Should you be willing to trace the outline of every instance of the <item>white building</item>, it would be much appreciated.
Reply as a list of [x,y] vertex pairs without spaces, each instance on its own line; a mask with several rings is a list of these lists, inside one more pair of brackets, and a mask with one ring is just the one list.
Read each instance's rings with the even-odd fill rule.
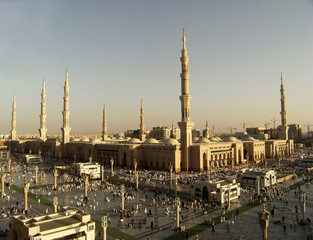
[[26,154],[24,157],[24,159],[26,163],[27,164],[31,164],[43,162],[43,160],[41,156],[42,155],[36,154]]
[[51,214],[32,218],[24,215],[16,216],[10,221],[10,240],[30,239],[35,240],[67,239],[86,240],[95,240],[95,222],[91,221],[91,216],[78,209],[67,207],[63,208],[66,211]]
[[238,182],[237,184],[235,179],[231,180],[221,179],[220,180],[208,181],[201,181],[194,183],[191,187],[191,192],[192,196],[200,198],[203,200],[206,200],[216,202],[220,204],[226,203],[226,202],[238,199],[240,195],[240,185]]
[[90,179],[99,179],[101,176],[101,168],[99,163],[95,162],[96,163],[85,162],[83,163],[74,163],[72,168],[73,174],[78,175],[76,176],[81,176],[84,174],[85,174],[89,175]]
[[275,171],[273,170],[264,171],[260,171],[246,170],[248,171],[244,171],[238,178],[239,181],[242,186],[246,186],[257,187],[258,185],[258,178],[259,180],[259,187],[263,188],[264,187],[269,187],[276,184],[276,179],[277,175]]

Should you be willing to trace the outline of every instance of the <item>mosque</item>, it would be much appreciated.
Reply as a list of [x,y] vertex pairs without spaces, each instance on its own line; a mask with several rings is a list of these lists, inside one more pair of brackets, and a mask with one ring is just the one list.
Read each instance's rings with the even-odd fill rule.
[[103,165],[110,166],[110,159],[114,159],[114,166],[129,168],[133,168],[135,161],[139,169],[169,170],[170,164],[175,172],[188,171],[203,171],[241,165],[249,161],[257,162],[267,158],[274,158],[291,155],[294,151],[294,142],[288,138],[288,133],[285,90],[282,75],[281,79],[281,124],[278,128],[279,139],[259,140],[245,134],[240,140],[232,136],[222,139],[214,136],[210,136],[208,127],[204,132],[204,136],[199,138],[191,136],[194,124],[191,120],[190,111],[189,77],[188,66],[189,58],[187,54],[185,32],[183,32],[183,45],[180,58],[182,71],[180,75],[181,79],[181,120],[178,124],[180,131],[180,139],[170,138],[176,135],[159,140],[148,136],[144,123],[144,114],[143,101],[141,101],[140,116],[140,127],[138,131],[139,138],[110,138],[107,132],[106,109],[104,104],[103,111],[103,122],[101,139],[84,137],[80,139],[70,136],[71,129],[69,123],[70,112],[69,107],[69,90],[68,71],[66,70],[65,78],[63,104],[63,125],[61,129],[62,138],[47,138],[46,117],[46,101],[45,82],[43,82],[41,97],[41,106],[39,138],[30,140],[19,140],[16,131],[16,103],[15,96],[13,100],[10,139],[7,143],[8,148],[14,153],[36,153],[46,157],[65,159],[75,162],[87,161],[91,159]]

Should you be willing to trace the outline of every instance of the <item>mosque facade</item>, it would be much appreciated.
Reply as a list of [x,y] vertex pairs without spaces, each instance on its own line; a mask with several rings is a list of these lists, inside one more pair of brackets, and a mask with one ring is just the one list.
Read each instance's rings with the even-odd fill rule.
[[84,137],[82,138],[70,137],[70,131],[69,118],[70,114],[69,105],[69,83],[67,69],[65,76],[63,107],[63,124],[61,130],[62,138],[46,138],[47,127],[46,129],[46,118],[45,87],[44,82],[41,97],[41,106],[39,138],[32,140],[18,140],[16,133],[16,102],[14,97],[12,108],[11,135],[11,140],[6,143],[12,152],[25,153],[35,153],[40,154],[44,157],[64,159],[74,162],[87,162],[91,156],[92,160],[106,166],[110,166],[110,160],[114,159],[114,166],[133,169],[135,160],[139,169],[160,170],[168,170],[171,163],[175,172],[187,171],[206,171],[221,168],[229,168],[233,166],[244,164],[248,161],[258,162],[266,158],[274,158],[291,155],[294,151],[294,145],[293,140],[288,139],[287,117],[284,84],[281,76],[281,108],[282,124],[278,129],[282,139],[257,140],[246,135],[241,140],[231,136],[224,139],[209,134],[208,125],[203,137],[192,137],[192,129],[195,124],[191,121],[190,108],[189,79],[188,64],[189,58],[187,54],[185,31],[183,34],[183,45],[180,58],[182,71],[180,75],[181,79],[181,96],[179,97],[181,104],[181,120],[178,124],[180,132],[180,139],[170,138],[175,134],[171,134],[171,137],[162,139],[149,138],[144,124],[144,116],[143,99],[141,102],[140,115],[139,134],[138,138],[117,138],[109,137],[107,133],[106,114],[105,104],[103,110],[103,120],[101,138],[92,138]]

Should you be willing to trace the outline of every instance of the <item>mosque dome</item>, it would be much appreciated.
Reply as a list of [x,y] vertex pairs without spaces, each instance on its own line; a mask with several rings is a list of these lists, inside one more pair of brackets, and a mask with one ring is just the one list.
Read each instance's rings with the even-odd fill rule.
[[232,136],[230,136],[225,140],[228,142],[236,142],[237,140],[238,139]]
[[202,137],[198,139],[199,140],[195,142],[197,143],[209,143],[210,142],[208,138]]
[[85,137],[81,139],[80,142],[90,142],[90,139],[87,137]]
[[243,140],[244,141],[255,141],[255,139],[253,137],[249,136],[245,136]]
[[78,138],[73,138],[72,137],[71,142],[79,142],[81,140]]
[[125,141],[129,141],[131,138],[130,137],[126,137],[125,140]]
[[137,138],[133,138],[131,139],[126,143],[140,143],[140,140]]
[[195,142],[199,140],[199,138],[197,137],[193,137],[193,142]]
[[121,136],[120,136],[116,139],[119,140],[123,140],[125,139]]
[[179,144],[178,140],[173,138],[168,138],[170,139],[164,139],[163,142],[165,144],[178,145]]
[[210,140],[212,142],[218,142],[219,140],[215,137],[210,137],[209,141]]
[[157,140],[153,138],[149,138],[143,143],[148,144],[154,144],[159,143],[158,140]]
[[101,143],[101,139],[97,138],[95,138],[91,140],[90,143],[94,144],[98,144]]

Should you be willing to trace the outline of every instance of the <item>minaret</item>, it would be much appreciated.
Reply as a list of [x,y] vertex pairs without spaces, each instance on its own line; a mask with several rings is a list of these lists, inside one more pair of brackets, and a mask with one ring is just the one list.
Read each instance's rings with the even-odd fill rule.
[[39,137],[42,141],[46,141],[47,138],[46,137],[47,128],[46,127],[46,95],[45,84],[45,80],[44,78],[42,86],[41,101],[41,107],[40,122]]
[[140,126],[139,135],[140,141],[144,141],[146,137],[146,135],[144,133],[144,114],[143,101],[143,97],[141,100],[140,116]]
[[283,75],[281,72],[281,90],[280,88],[281,96],[281,125],[279,128],[279,138],[282,139],[288,140],[288,132],[287,119],[286,102],[285,93],[285,89],[283,81]]
[[208,138],[210,137],[210,131],[208,125],[208,121],[206,121],[206,128],[207,129],[203,130],[203,137]]
[[63,127],[61,128],[62,132],[62,143],[65,144],[69,142],[70,138],[70,132],[71,128],[69,126],[69,117],[70,113],[69,108],[69,91],[68,76],[68,72],[66,68],[65,80],[64,89],[64,95],[63,100],[64,98],[63,108],[63,112],[62,110],[63,116]]
[[185,32],[183,29],[183,39],[182,37],[183,42],[182,55],[180,59],[181,60],[182,72],[180,75],[181,79],[181,87],[182,95],[180,96],[182,120],[178,124],[181,130],[181,161],[182,171],[189,171],[191,167],[190,164],[190,152],[189,147],[192,143],[192,128],[194,125],[194,123],[190,121],[190,103],[191,97],[189,94],[189,80],[188,63],[189,57],[188,59],[187,52],[185,43],[186,41]]
[[103,119],[102,134],[102,140],[104,141],[108,139],[107,131],[107,127],[106,114],[106,108],[104,103],[103,110]]
[[16,131],[16,101],[15,94],[13,98],[12,111],[11,127],[10,135],[11,133],[10,139],[13,140],[17,140]]

